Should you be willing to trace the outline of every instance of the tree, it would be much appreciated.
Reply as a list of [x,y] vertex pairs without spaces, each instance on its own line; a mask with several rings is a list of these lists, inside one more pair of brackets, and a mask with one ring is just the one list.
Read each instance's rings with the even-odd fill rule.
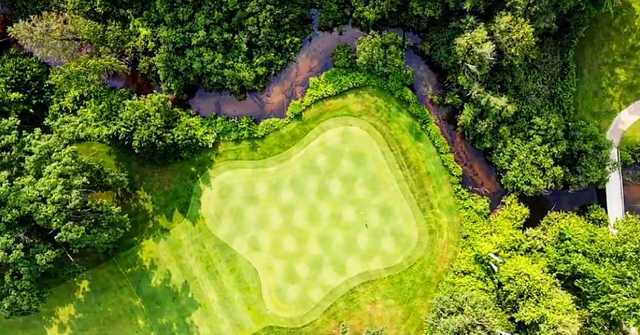
[[319,19],[319,28],[322,30],[329,31],[336,27],[348,24],[352,9],[351,1],[347,0],[315,0],[318,7],[320,16]]
[[23,125],[34,125],[42,122],[47,112],[50,94],[50,90],[47,80],[49,75],[49,71],[47,67],[36,59],[14,49],[10,49],[7,53],[0,55],[0,117],[16,116],[21,120]]
[[353,12],[353,17],[365,27],[369,30],[374,27],[378,23],[387,21],[390,17],[392,13],[396,12],[401,2],[398,0],[352,0]]
[[[203,118],[198,115],[192,115],[189,113],[180,111],[182,112],[178,112],[179,118],[172,132],[175,145],[178,149],[181,156],[186,157],[203,149],[204,148],[212,148],[217,141],[218,135],[215,129],[209,126]],[[267,127],[273,122],[263,121],[264,126]]]
[[66,146],[54,137],[37,129],[30,133],[20,129],[17,118],[0,119],[0,257],[0,313],[6,316],[24,315],[35,311],[46,295],[45,276],[50,278],[64,271],[81,252],[92,251],[102,252],[111,248],[129,228],[129,220],[118,205],[119,199],[127,189],[126,175],[114,170],[108,170],[98,164],[90,162],[78,155],[72,147]]
[[350,45],[342,44],[337,46],[332,56],[333,62],[334,67],[339,68],[352,69],[356,67],[356,56],[353,49]]
[[130,100],[126,102],[119,121],[117,135],[120,141],[129,146],[137,153],[141,153],[149,156],[160,155],[166,152],[174,152],[172,130],[178,119],[178,114],[172,106],[168,96],[161,94],[152,94],[142,98]]
[[499,308],[494,295],[487,291],[488,287],[484,286],[482,282],[469,277],[458,277],[446,281],[439,289],[439,293],[433,301],[433,310],[427,320],[427,329],[426,334],[435,335],[473,335],[496,334],[503,332],[510,332],[513,327],[508,320],[507,315]]
[[203,148],[212,148],[217,138],[217,133],[215,129],[206,125],[199,116],[192,115],[179,108],[173,107],[169,96],[163,94],[155,93],[143,97],[126,101],[119,117],[116,133],[118,140],[122,143],[132,148],[134,152],[153,158],[164,158],[181,155],[186,156]]
[[62,8],[64,0],[14,0],[3,2],[0,6],[0,12],[3,8],[10,13],[14,21],[21,20],[45,11],[53,11]]
[[404,86],[410,83],[413,79],[413,73],[405,64],[405,55],[406,47],[403,40],[398,34],[390,32],[379,34],[381,33],[373,32],[359,39],[357,45],[357,65],[363,70],[372,72],[381,76],[397,82]]
[[10,28],[10,35],[18,41],[27,50],[43,61],[53,65],[60,65],[70,61],[90,51],[91,47],[82,37],[81,27],[90,23],[82,18],[58,12],[46,12],[31,17],[27,20],[18,22]]
[[556,189],[561,187],[564,176],[564,171],[557,163],[555,159],[557,156],[552,145],[545,144],[534,142],[528,142],[518,139],[514,139],[504,144],[504,148],[498,157],[494,157],[494,161],[504,173],[502,180],[503,185],[510,190],[519,191],[527,195],[534,195],[549,189]]
[[225,90],[241,96],[248,91],[262,89],[273,74],[286,66],[299,50],[310,29],[309,21],[310,1],[295,0],[285,3],[274,0],[247,0],[214,2],[201,0],[191,1],[158,0],[153,2],[151,7],[137,24],[138,40],[132,43],[141,47],[138,52],[148,74],[157,77],[165,90],[174,93],[182,94],[194,85],[200,85],[209,90]]
[[525,256],[516,256],[506,260],[497,273],[497,277],[501,286],[499,294],[500,304],[509,312],[516,323],[518,333],[529,334],[578,334],[582,324],[581,315],[574,304],[571,295],[561,289],[559,284],[554,277],[546,272],[543,263],[535,261]]
[[466,72],[478,77],[482,77],[488,73],[495,60],[495,52],[496,48],[494,43],[491,39],[488,31],[485,26],[481,24],[474,29],[463,34],[455,39],[454,44],[454,50],[459,64],[462,65]]
[[562,159],[568,184],[577,189],[587,188],[591,185],[604,185],[607,181],[609,172],[613,168],[613,164],[610,160],[609,155],[611,148],[611,143],[602,135],[597,127],[581,120],[570,124],[567,130],[567,141],[572,144],[571,149],[567,151]]
[[590,2],[577,0],[507,0],[506,7],[514,14],[527,19],[532,22],[537,31],[541,33],[545,31],[555,31],[558,26],[557,22],[566,14],[572,12],[579,12],[584,11]]
[[520,334],[578,334],[583,324],[583,314],[574,303],[572,295],[561,286],[561,282],[547,268],[545,258],[536,252],[524,230],[524,223],[530,211],[513,196],[505,198],[499,209],[488,218],[483,219],[475,215],[465,216],[469,222],[464,223],[465,235],[455,264],[439,287],[432,311],[427,319],[427,334],[484,334],[504,332],[514,332]]
[[603,214],[597,215],[598,210],[592,209],[587,215],[581,216],[571,213],[552,213],[543,220],[541,227],[543,234],[532,235],[535,239],[533,243],[542,246],[542,251],[548,260],[548,268],[555,273],[564,287],[576,297],[577,304],[587,311],[585,327],[589,334],[624,334],[623,325],[628,322],[636,326],[639,322],[637,310],[640,306],[640,296],[637,291],[640,286],[640,273],[637,269],[640,265],[635,256],[635,252],[640,251],[640,240],[638,236],[640,221],[637,216],[628,216],[617,224],[620,233],[616,236],[610,234],[606,221],[599,219]]
[[496,17],[491,27],[495,41],[498,47],[502,52],[508,61],[518,64],[524,62],[527,58],[535,56],[536,48],[536,36],[533,28],[526,19],[514,16],[508,12],[500,12]]
[[52,70],[50,80],[53,90],[52,99],[46,124],[52,128],[56,136],[68,142],[91,141],[108,142],[115,136],[117,122],[125,101],[131,98],[132,93],[124,89],[110,89],[105,82],[105,77],[111,73],[124,71],[124,65],[114,58],[110,57],[97,58],[85,56]]

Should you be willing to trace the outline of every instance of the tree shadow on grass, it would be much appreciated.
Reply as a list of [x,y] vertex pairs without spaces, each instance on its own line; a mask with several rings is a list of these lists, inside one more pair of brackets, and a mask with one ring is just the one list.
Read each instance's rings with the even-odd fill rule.
[[67,284],[69,287],[59,290],[55,301],[51,301],[43,317],[47,333],[64,334],[191,334],[199,332],[191,319],[192,314],[199,309],[200,305],[193,295],[187,282],[175,283],[170,273],[158,271],[158,266],[152,262],[144,262],[134,253],[129,252]]
[[190,317],[200,306],[198,302],[193,296],[188,283],[184,281],[179,284],[172,283],[172,276],[170,272],[158,273],[156,264],[152,264],[128,270],[127,274],[136,295],[141,302],[146,319],[142,328],[145,333],[164,334],[191,334],[196,333],[196,327]]
[[168,164],[160,165],[146,162],[140,159],[132,158],[126,160],[126,166],[132,181],[134,191],[126,210],[131,218],[132,228],[130,232],[119,249],[124,250],[136,245],[143,240],[149,238],[157,239],[163,237],[172,228],[187,218],[193,196],[200,187],[200,178],[207,175],[207,171],[213,166],[213,152],[207,151],[188,159]]

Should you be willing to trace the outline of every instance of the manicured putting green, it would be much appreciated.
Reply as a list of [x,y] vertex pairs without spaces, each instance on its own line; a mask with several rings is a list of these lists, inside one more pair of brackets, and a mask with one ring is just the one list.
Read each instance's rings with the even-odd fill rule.
[[[265,160],[232,162],[215,166],[211,173],[209,185],[202,192],[200,213],[211,230],[252,263],[258,271],[262,286],[263,297],[269,310],[281,316],[289,317],[303,315],[317,304],[330,291],[349,279],[369,271],[387,268],[399,263],[413,251],[418,237],[417,223],[420,215],[414,200],[386,143],[373,127],[362,121],[350,118],[336,118],[321,124],[294,147],[279,155]],[[357,284],[358,280],[351,280],[351,286]]]

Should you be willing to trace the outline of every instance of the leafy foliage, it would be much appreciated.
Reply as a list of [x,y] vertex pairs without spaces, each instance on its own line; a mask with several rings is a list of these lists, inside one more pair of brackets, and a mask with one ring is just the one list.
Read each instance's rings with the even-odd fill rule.
[[44,297],[43,275],[55,270],[55,265],[67,261],[60,258],[64,255],[73,262],[73,255],[87,250],[106,251],[129,229],[129,220],[117,204],[117,199],[128,189],[125,175],[84,159],[71,147],[62,145],[55,137],[41,133],[37,128],[32,134],[18,129],[19,121],[14,118],[0,119],[0,140],[2,156],[0,175],[0,267],[4,279],[0,285],[0,311],[5,315],[18,315],[33,312]]
[[[455,184],[465,222],[465,238],[457,265],[445,280],[426,328],[434,334],[477,334],[504,331],[528,334],[620,334],[623,322],[638,324],[638,236],[639,219],[631,216],[620,223],[620,235],[608,236],[600,215],[552,214],[540,228],[523,231],[528,210],[510,196],[498,213],[489,216],[487,203],[473,197],[460,185],[461,171],[432,117],[407,86],[413,78],[404,61],[406,44],[398,34],[372,32],[359,41],[355,55],[347,46],[337,48],[334,58],[336,68],[311,81],[306,97],[290,104],[286,120],[267,120],[258,125],[249,118],[231,119],[216,117],[204,119],[180,108],[177,102],[197,85],[238,95],[265,87],[267,80],[290,61],[310,29],[309,10],[312,4],[320,8],[320,27],[325,30],[350,21],[368,31],[396,26],[422,34],[421,50],[446,74],[447,100],[458,113],[458,125],[476,146],[488,153],[509,190],[532,195],[553,188],[579,188],[603,183],[607,174],[609,144],[595,128],[574,117],[575,71],[572,49],[579,31],[601,2],[570,0],[470,0],[466,1],[330,0],[305,1],[249,0],[227,1],[189,0],[172,1],[72,0],[28,3],[19,0],[11,4],[18,20],[11,30],[12,36],[37,57],[59,67],[51,71],[35,60],[13,51],[0,56],[0,274],[0,311],[7,316],[33,312],[45,296],[44,278],[52,277],[87,252],[107,252],[129,227],[129,220],[119,206],[127,191],[127,177],[116,169],[108,169],[77,154],[72,143],[94,141],[125,147],[150,160],[176,159],[213,146],[219,141],[237,141],[262,137],[299,118],[310,104],[356,87],[373,86],[384,88],[403,102],[436,147]],[[139,97],[125,89],[111,89],[103,82],[108,74],[126,71],[131,66],[159,82],[165,92]]]
[[640,300],[637,293],[640,277],[636,257],[632,256],[639,244],[637,231],[640,226],[640,219],[635,216],[628,216],[617,224],[618,235],[611,235],[603,219],[597,219],[605,213],[600,209],[592,209],[586,217],[565,213],[554,213],[545,218],[541,228],[545,234],[535,235],[542,251],[549,261],[548,266],[556,275],[567,289],[577,297],[578,304],[587,310],[586,328],[590,334],[601,334],[622,333],[621,329],[624,322],[638,324],[637,310]]
[[[58,88],[59,83],[70,81],[68,77],[55,73],[51,85],[47,81],[50,72],[42,63],[19,52],[10,51],[0,57],[0,96],[3,101],[2,113],[0,117],[0,275],[0,313],[6,316],[21,315],[35,311],[46,295],[45,279],[54,278],[69,269],[69,263],[75,263],[81,254],[89,252],[104,252],[112,248],[129,228],[129,219],[119,205],[128,188],[127,175],[83,158],[62,137],[44,131],[43,120],[49,117],[47,110],[51,99],[60,104],[57,108],[63,109],[62,97],[77,96],[92,86],[77,85],[78,91],[70,85],[64,95]],[[91,76],[87,73],[80,75],[76,72],[75,80],[91,83]]]
[[43,12],[45,13],[30,17],[29,20],[21,21],[12,26],[10,30],[10,35],[21,43],[24,48],[32,53],[41,60],[53,65],[60,65],[80,56],[85,51],[91,47],[82,39],[81,28],[89,22],[83,19],[83,18],[56,12]]
[[373,32],[372,33],[360,39],[357,44],[357,56],[356,63],[363,71],[367,71],[378,75],[391,81],[396,81],[403,85],[409,85],[413,80],[413,72],[405,64],[405,57],[406,47],[401,37],[397,34],[391,32],[380,34]]
[[[559,1],[537,2],[530,10],[544,12],[547,17],[536,21],[528,14],[524,16],[521,11],[529,2],[509,1],[505,7],[496,11],[491,22],[482,22],[481,17],[467,17],[454,24],[447,30],[428,37],[431,47],[429,51],[449,75],[451,86],[459,100],[450,100],[461,109],[457,123],[474,144],[487,152],[502,176],[502,183],[507,189],[531,195],[549,189],[578,188],[605,183],[608,170],[608,143],[593,125],[580,121],[576,116],[573,98],[575,91],[575,66],[571,47],[580,21],[573,21],[568,17],[556,17],[558,12],[565,13],[570,10],[588,14],[591,7],[572,1]],[[566,25],[567,32],[557,35],[553,34],[559,21]],[[447,51],[449,42],[453,44],[453,52]]]
[[28,125],[40,122],[44,119],[48,107],[50,91],[47,81],[49,70],[46,66],[35,59],[27,56],[12,48],[5,54],[0,55],[0,117],[6,117],[13,116],[17,117],[22,121],[23,125]]
[[149,67],[144,70],[156,73],[164,87],[173,92],[182,93],[192,85],[199,85],[212,90],[229,90],[235,94],[239,94],[264,87],[269,77],[284,67],[301,46],[302,40],[308,32],[308,17],[309,9],[305,1],[288,1],[285,5],[273,0],[212,1],[176,1],[163,0],[154,2],[152,7],[145,14],[137,31],[141,41],[137,44],[147,46],[150,50],[141,50],[141,63]]
[[[496,297],[482,287],[482,282],[471,278],[461,277],[463,278],[452,278],[444,282],[440,288],[440,294],[433,300],[434,311],[427,320],[428,334],[439,335],[459,334],[480,335],[510,330],[513,326],[509,322],[506,314],[497,307]],[[473,290],[459,289],[473,287]]]
[[169,96],[161,94],[152,94],[142,98],[126,101],[122,111],[119,115],[119,123],[115,134],[122,143],[132,148],[134,152],[143,154],[152,157],[187,155],[191,148],[201,148],[212,147],[216,139],[216,133],[209,128],[203,126],[203,122],[200,117],[191,115],[184,111],[172,106]]
[[[591,16],[603,8],[603,3],[598,1],[554,0],[537,1],[513,0],[502,2],[489,0],[467,1],[405,1],[381,0],[377,1],[318,1],[318,8],[331,8],[326,20],[332,21],[336,13],[348,13],[351,22],[368,31],[390,27],[400,27],[420,34],[423,39],[419,49],[437,65],[446,75],[447,98],[442,100],[453,105],[458,115],[458,122],[461,129],[474,145],[486,152],[500,174],[502,183],[508,190],[531,195],[551,189],[571,188],[576,189],[605,183],[609,165],[608,158],[609,144],[593,125],[581,121],[576,115],[574,100],[576,85],[575,63],[573,52],[577,37]],[[365,57],[381,59],[388,55],[383,52],[366,52]]]
[[582,215],[574,213],[550,213],[540,226],[532,229],[524,229],[523,224],[529,214],[527,209],[511,196],[505,199],[501,208],[491,217],[472,208],[466,208],[465,238],[456,263],[441,285],[434,309],[427,318],[427,333],[445,334],[488,333],[503,331],[530,334],[625,334],[623,324],[637,324],[638,284],[638,265],[632,251],[638,248],[637,230],[640,224],[640,217],[629,216],[619,223],[620,232],[616,237],[608,231],[606,213],[598,207],[592,207]]

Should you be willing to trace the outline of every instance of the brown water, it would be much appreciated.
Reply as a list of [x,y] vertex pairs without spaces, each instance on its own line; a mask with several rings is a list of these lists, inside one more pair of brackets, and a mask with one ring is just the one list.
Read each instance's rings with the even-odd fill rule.
[[623,186],[624,192],[624,202],[625,210],[631,212],[638,214],[640,214],[640,184],[634,183],[624,182]]
[[11,45],[11,41],[8,35],[8,34],[7,30],[10,23],[10,19],[9,14],[4,12],[0,4],[0,51],[1,51],[7,48]]
[[593,204],[598,204],[606,209],[606,195],[603,189],[589,188],[584,190],[572,191],[563,190],[559,191],[551,191],[544,194],[532,197],[521,197],[521,201],[530,209],[530,215],[525,225],[528,227],[536,227],[544,217],[551,211],[573,211],[583,209]]
[[633,165],[633,166],[622,168],[623,180],[623,184],[624,202],[625,210],[636,213],[636,214],[640,214],[640,183],[638,182],[640,174],[640,165]]

